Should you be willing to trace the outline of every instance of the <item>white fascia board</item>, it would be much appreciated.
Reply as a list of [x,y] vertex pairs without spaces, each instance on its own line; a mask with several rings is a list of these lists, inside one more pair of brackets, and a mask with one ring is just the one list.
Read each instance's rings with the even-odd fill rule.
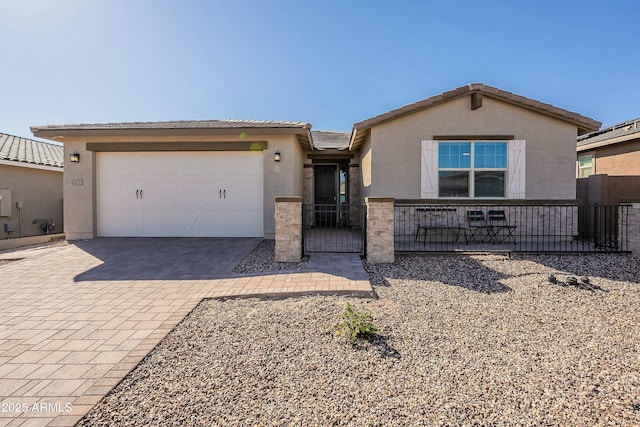
[[58,167],[43,165],[36,164],[24,162],[0,159],[0,165],[12,166],[17,167],[22,167],[26,168],[44,170],[63,173],[63,167]]

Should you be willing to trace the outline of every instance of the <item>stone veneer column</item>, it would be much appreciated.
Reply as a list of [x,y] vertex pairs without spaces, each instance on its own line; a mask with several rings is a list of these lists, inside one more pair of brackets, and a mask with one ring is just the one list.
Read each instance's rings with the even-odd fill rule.
[[394,206],[395,198],[366,197],[365,201],[367,208],[367,228],[366,233],[367,243],[367,260],[371,263],[394,263]]
[[302,197],[275,197],[275,238],[276,242],[275,255],[276,262],[296,262],[300,261],[302,254]]
[[634,203],[629,206],[628,217],[628,248],[635,256],[640,258],[640,203]]

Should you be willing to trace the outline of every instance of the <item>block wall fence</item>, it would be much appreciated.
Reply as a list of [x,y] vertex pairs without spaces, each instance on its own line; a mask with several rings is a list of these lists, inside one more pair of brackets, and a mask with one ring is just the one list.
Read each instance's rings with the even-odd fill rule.
[[[398,233],[398,227],[403,228],[410,222],[407,218],[399,218],[394,209],[395,200],[391,198],[378,198],[368,197],[365,201],[367,211],[366,220],[366,252],[367,260],[372,263],[394,263],[394,232]],[[276,262],[298,262],[302,256],[302,205],[303,199],[299,197],[275,197]],[[632,252],[634,256],[640,258],[640,203],[628,204],[628,250]],[[561,208],[554,208],[547,213],[560,217],[559,224],[574,223],[577,221],[565,221],[563,216],[567,214]],[[571,230],[562,230],[563,233],[575,233]],[[416,232],[412,229],[408,233]]]
[[628,249],[632,252],[634,256],[640,258],[640,203],[634,203],[630,205],[628,219]]

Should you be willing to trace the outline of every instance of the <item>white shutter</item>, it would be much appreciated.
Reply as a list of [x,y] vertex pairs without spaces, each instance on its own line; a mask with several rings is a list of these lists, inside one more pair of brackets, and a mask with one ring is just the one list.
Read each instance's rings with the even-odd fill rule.
[[508,176],[507,183],[508,187],[507,196],[508,199],[525,199],[525,182],[526,170],[525,166],[526,142],[525,140],[512,140],[508,142]]
[[437,198],[438,194],[438,145],[436,141],[428,140],[423,140],[421,148],[421,199],[433,199]]

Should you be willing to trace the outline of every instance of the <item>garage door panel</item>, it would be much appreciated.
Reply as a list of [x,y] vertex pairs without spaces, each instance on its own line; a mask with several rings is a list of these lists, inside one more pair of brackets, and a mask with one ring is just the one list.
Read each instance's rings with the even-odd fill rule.
[[119,182],[103,182],[101,186],[102,194],[101,200],[98,201],[103,208],[107,209],[122,208],[126,207],[123,199],[121,196],[123,193],[122,188],[121,188],[123,184]]
[[186,203],[185,201],[186,193],[185,188],[186,186],[184,182],[163,182],[160,188],[160,194],[155,194],[159,199],[159,204],[163,209],[178,210],[184,209]]
[[166,182],[158,181],[156,182],[148,182],[142,185],[143,189],[143,197],[144,209],[183,209],[185,204],[185,193],[184,188],[185,186],[183,182]]
[[224,224],[224,236],[245,237],[260,237],[263,235],[262,226],[262,212],[255,212],[244,210],[228,210],[223,212],[215,217],[215,221],[217,221]]
[[204,209],[219,209],[223,208],[223,189],[221,185],[216,185],[207,183],[203,185],[202,190],[202,198],[201,207]]
[[243,193],[247,195],[253,195],[244,198],[243,205],[247,210],[251,210],[258,211],[262,212],[263,206],[263,185],[262,181],[255,181],[253,182],[247,182],[243,183]]
[[105,237],[140,237],[144,236],[144,221],[142,212],[131,209],[104,209],[102,219],[99,224],[98,235]]
[[238,237],[263,235],[263,200],[262,153],[226,152],[168,152],[164,153],[98,153],[98,234],[102,236],[159,236]]
[[111,156],[100,153],[99,158],[98,177],[111,179],[120,181],[136,175],[139,171],[137,167],[136,167],[138,160],[136,156],[125,158],[121,156]]
[[221,158],[214,156],[206,156],[198,160],[201,162],[202,174],[203,176],[216,177],[224,177],[225,162],[221,161]]
[[147,155],[138,156],[138,162],[136,163],[136,167],[138,171],[136,175],[140,177],[145,181],[157,179],[161,176],[161,163],[160,159],[156,156],[147,154]]
[[150,237],[180,237],[183,233],[183,219],[184,215],[183,211],[167,210],[145,210],[142,216],[144,221],[142,226],[143,230],[142,235]]
[[101,217],[99,222],[98,231],[99,236],[110,236],[117,230],[121,230],[121,225],[116,223],[120,214],[122,213],[122,209],[111,209],[102,207],[104,208],[101,211]]
[[245,159],[241,159],[239,155],[233,155],[228,157],[222,166],[222,172],[225,177],[231,177],[242,176],[242,174],[246,172],[246,167],[247,162]]
[[262,184],[239,181],[230,181],[225,184],[225,198],[224,203],[231,209],[237,209],[244,208],[251,209],[262,208],[262,193],[261,195]]
[[184,182],[184,208],[188,210],[200,209],[203,205],[203,188],[204,184],[201,182]]
[[139,193],[136,193],[136,188],[134,184],[128,182],[116,181],[104,181],[101,186],[101,192],[98,203],[105,208],[114,209],[118,208],[123,209],[128,209],[141,207],[142,200],[140,198]]
[[160,176],[164,179],[182,176],[184,176],[185,167],[184,166],[184,159],[180,158],[171,158],[167,156],[163,155],[159,158],[160,162]]
[[173,159],[171,158],[165,159],[167,169],[171,171],[165,172],[165,176],[194,177],[198,177],[202,176],[202,161],[195,154],[186,154]]
[[143,209],[158,209],[162,208],[162,183],[156,182],[152,182],[141,183],[140,185],[142,193],[141,197],[143,201]]
[[258,210],[249,210],[245,211],[245,217],[246,237],[263,237],[263,214],[262,209]]
[[193,211],[187,210],[183,212],[182,222],[185,235],[195,237],[205,237],[202,231],[202,212],[198,210],[199,211]]
[[205,236],[215,235],[221,237],[225,237],[229,236],[227,228],[225,227],[226,219],[225,221],[226,212],[221,210],[208,210],[201,213],[200,221],[201,233]]

